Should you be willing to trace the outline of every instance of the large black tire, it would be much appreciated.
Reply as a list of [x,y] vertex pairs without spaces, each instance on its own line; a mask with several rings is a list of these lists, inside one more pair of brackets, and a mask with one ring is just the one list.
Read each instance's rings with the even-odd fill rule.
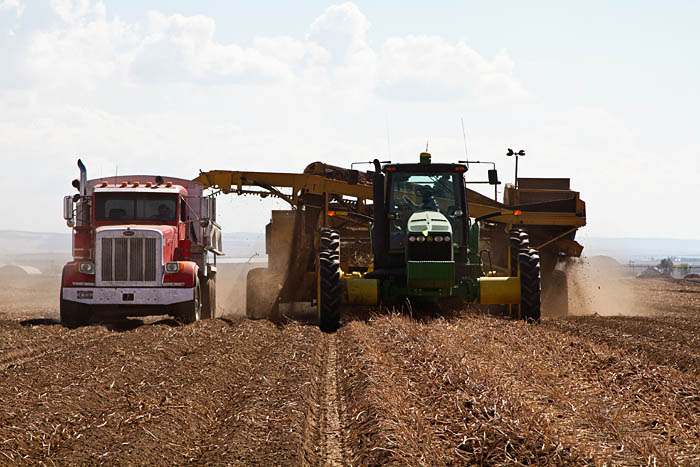
[[319,285],[320,289],[319,304],[319,326],[322,331],[328,333],[336,332],[340,325],[340,298],[341,294],[340,273],[340,241],[338,233],[330,229],[321,229],[321,248],[319,254]]
[[530,248],[520,253],[519,258],[520,271],[521,293],[521,301],[520,306],[521,318],[529,322],[539,322],[541,315],[541,288],[540,259],[537,250]]
[[202,297],[200,283],[197,277],[195,281],[193,300],[184,303],[179,306],[179,312],[177,316],[178,320],[184,324],[190,324],[200,320],[202,315],[202,303],[201,299]]
[[215,319],[217,316],[216,312],[217,308],[216,299],[216,273],[212,271],[208,277],[202,277],[202,319]]
[[279,292],[279,280],[271,274],[268,268],[255,268],[248,271],[246,278],[246,317],[250,319],[273,319],[278,315],[277,311],[278,307],[277,303]]
[[[520,261],[519,258],[520,253],[525,252],[529,249],[529,235],[522,229],[514,228],[509,233],[509,254],[510,258],[509,262],[510,266],[510,277],[518,277],[520,273],[519,268]],[[512,318],[518,319],[522,317],[520,305],[514,304],[510,306],[510,313]]]
[[60,316],[61,322],[65,327],[74,328],[87,325],[89,321],[89,314],[87,305],[66,300],[61,297],[60,302]]

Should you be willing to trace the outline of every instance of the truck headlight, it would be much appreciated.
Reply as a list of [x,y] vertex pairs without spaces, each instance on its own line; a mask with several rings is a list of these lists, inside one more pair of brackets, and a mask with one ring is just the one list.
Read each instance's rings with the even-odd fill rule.
[[78,271],[83,274],[87,274],[91,275],[95,274],[94,265],[92,262],[80,262],[78,265]]
[[409,236],[408,239],[409,242],[415,242],[416,240],[416,236]]
[[426,240],[424,236],[420,235],[416,237],[416,241],[420,242],[424,242]]
[[437,235],[434,237],[434,241],[437,242],[442,242],[443,240],[443,236]]
[[451,238],[449,235],[445,235],[444,237],[443,235],[443,241],[448,242],[452,239]]
[[183,270],[184,266],[182,262],[167,262],[165,265],[165,273],[177,273]]

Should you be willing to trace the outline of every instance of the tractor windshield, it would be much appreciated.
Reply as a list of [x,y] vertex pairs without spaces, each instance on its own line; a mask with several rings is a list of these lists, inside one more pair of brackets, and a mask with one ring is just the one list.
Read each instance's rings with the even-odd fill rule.
[[460,211],[465,212],[460,187],[463,174],[452,172],[430,174],[410,173],[394,173],[391,177],[390,197],[389,201],[391,248],[400,248],[404,245],[407,220],[414,212],[423,211],[436,211],[445,215],[452,225],[454,241],[460,243],[462,230],[459,226],[464,218],[455,216],[455,212]]
[[176,220],[177,210],[177,196],[170,194],[150,194],[146,195],[142,193],[98,193],[95,198],[95,216],[97,221],[110,220],[130,221],[135,220],[149,220],[172,221]]

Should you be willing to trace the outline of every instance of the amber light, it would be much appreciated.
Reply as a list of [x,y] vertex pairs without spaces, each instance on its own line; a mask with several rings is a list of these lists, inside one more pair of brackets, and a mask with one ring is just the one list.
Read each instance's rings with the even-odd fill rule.
[[515,216],[518,216],[522,214],[522,211],[520,210],[514,210],[513,213]]
[[334,211],[328,211],[328,216],[332,217],[336,215],[336,212]]
[[166,187],[172,187],[172,181],[171,183],[170,181],[166,183]]
[[121,187],[127,187],[128,183],[129,182],[123,181],[122,180]]
[[456,166],[455,169],[455,171],[465,171],[466,169],[466,167],[462,166]]

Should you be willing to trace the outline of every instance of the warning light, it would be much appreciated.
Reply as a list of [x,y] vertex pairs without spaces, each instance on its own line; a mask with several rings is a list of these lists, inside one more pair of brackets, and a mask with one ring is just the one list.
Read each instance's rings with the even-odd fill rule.
[[140,186],[140,182],[138,181],[134,181],[133,184],[134,187],[138,187]]
[[127,187],[128,183],[126,181],[122,181],[121,186],[122,187]]
[[166,187],[172,187],[172,181],[171,183],[170,181],[166,183]]
[[108,183],[107,181],[103,181],[101,184],[101,187],[107,187]]
[[465,171],[466,169],[466,167],[462,166],[456,166],[454,170],[457,171]]
[[336,211],[328,211],[328,216],[332,217],[336,215]]
[[522,211],[520,210],[514,210],[513,213],[515,216],[520,216],[522,213]]
[[389,166],[384,169],[388,172],[393,172],[397,170],[397,168],[395,167]]

